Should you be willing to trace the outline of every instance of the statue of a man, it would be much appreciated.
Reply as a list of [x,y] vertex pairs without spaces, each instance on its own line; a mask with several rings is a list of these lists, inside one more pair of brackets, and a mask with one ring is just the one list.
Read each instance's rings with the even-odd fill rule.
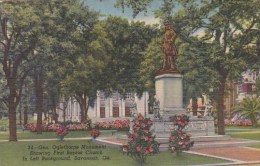
[[165,22],[164,24],[165,28],[165,31],[163,45],[163,70],[167,70],[167,64],[169,61],[170,65],[170,70],[175,70],[175,66],[174,59],[177,55],[178,53],[177,49],[175,45],[176,36],[177,36],[175,31],[171,24],[169,22]]

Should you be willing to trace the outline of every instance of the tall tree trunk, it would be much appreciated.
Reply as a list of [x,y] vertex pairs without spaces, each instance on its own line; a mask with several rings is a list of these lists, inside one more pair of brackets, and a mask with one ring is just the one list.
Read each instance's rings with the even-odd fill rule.
[[219,88],[219,92],[217,96],[217,116],[218,114],[217,118],[218,134],[221,135],[225,135],[225,130],[224,117],[225,119],[224,114],[224,102],[226,81],[227,76],[226,74],[222,74],[222,77]]
[[36,102],[37,118],[37,134],[42,134],[42,121],[43,105],[43,79],[41,74],[40,73],[36,73],[35,78],[35,86]]
[[9,120],[9,141],[13,141],[16,142],[17,140],[17,136],[16,119],[16,93],[15,86],[14,82],[11,81],[9,88],[10,91],[8,103]]
[[197,98],[192,98],[192,110],[193,116],[197,116],[198,105],[198,101]]
[[28,124],[28,106],[26,102],[26,105],[24,107],[24,125]]
[[19,109],[19,124],[21,127],[22,123],[22,109]]
[[88,112],[88,104],[89,106],[88,98],[86,94],[82,94],[84,95],[79,95],[75,96],[75,97],[78,102],[80,106],[81,112],[80,110],[81,114],[81,122],[85,122],[86,120],[86,119]]
[[55,123],[58,123],[58,116],[56,112],[56,101],[53,93],[52,97],[52,101],[51,99],[52,105],[52,121],[53,119]]
[[56,108],[52,110],[52,116],[55,124],[58,123],[58,114],[56,112]]

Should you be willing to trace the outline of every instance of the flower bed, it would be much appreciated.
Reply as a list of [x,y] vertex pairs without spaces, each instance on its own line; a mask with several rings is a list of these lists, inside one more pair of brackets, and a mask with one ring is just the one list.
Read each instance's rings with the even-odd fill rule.
[[241,120],[233,121],[226,119],[225,118],[225,122],[224,120],[226,126],[252,126],[252,124],[251,120]]
[[[88,130],[90,129],[90,125],[87,123],[72,123],[70,124],[63,125],[61,124],[42,124],[42,131],[57,131],[57,129],[62,128],[60,127],[65,126],[66,129],[70,131],[83,131]],[[38,129],[37,128],[35,123],[30,123],[25,125],[24,126],[25,130],[31,130],[29,131],[34,132]]]
[[94,128],[101,130],[112,130],[110,129],[117,130],[129,130],[130,120],[117,120],[113,121],[99,122],[94,123]]

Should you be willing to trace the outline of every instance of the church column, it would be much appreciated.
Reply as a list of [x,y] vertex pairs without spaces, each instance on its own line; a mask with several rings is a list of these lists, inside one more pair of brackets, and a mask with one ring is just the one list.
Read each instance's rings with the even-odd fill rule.
[[122,117],[125,117],[125,101],[126,100],[122,99],[122,115],[121,113]]
[[96,117],[99,118],[100,118],[100,93],[98,90],[97,94],[96,103],[96,110],[95,108],[96,112]]
[[105,98],[105,117],[108,118],[109,117],[110,109],[110,98]]
[[113,98],[111,96],[109,99],[109,117],[113,117]]

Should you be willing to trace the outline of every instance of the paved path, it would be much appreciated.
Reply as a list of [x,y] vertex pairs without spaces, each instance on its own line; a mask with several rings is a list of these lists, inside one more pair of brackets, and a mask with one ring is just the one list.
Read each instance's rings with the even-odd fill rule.
[[195,152],[199,154],[203,154],[213,156],[215,156],[219,158],[227,159],[238,162],[247,162],[260,163],[260,149],[244,147],[221,147],[217,148],[211,148],[199,149],[195,149],[191,150],[191,152]]

